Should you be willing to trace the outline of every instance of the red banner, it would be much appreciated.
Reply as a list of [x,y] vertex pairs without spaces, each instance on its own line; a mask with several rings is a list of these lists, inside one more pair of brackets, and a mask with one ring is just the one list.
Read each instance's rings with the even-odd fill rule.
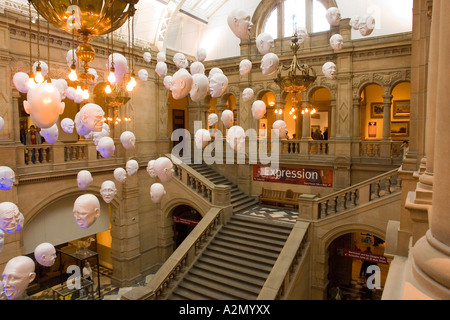
[[253,181],[270,182],[290,184],[326,187],[333,187],[333,170],[329,169],[316,169],[296,167],[281,167],[274,169],[269,166],[265,166],[253,165]]
[[191,226],[195,226],[194,227],[200,222],[194,220],[183,218],[175,216],[174,215],[173,220],[174,222]]
[[373,262],[375,263],[388,264],[387,259],[385,256],[371,254],[366,252],[356,251],[347,249],[343,249],[343,256],[355,259],[358,259]]

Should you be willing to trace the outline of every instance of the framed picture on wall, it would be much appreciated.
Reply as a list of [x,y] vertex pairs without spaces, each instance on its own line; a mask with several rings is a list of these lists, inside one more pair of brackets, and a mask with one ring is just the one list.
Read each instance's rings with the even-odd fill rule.
[[393,102],[393,116],[402,118],[411,116],[410,115],[410,100],[398,100]]
[[399,122],[391,122],[391,136],[400,136],[405,137],[409,136],[409,122],[407,121],[403,121]]
[[371,109],[370,107],[371,114],[371,118],[383,118],[383,107],[384,107],[382,102],[375,102],[371,103]]

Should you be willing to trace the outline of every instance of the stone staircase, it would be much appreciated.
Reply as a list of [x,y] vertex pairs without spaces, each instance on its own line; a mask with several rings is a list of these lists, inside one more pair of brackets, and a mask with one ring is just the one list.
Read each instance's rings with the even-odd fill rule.
[[233,212],[235,213],[247,208],[258,203],[258,200],[254,197],[248,196],[238,188],[238,186],[230,181],[225,177],[221,175],[207,165],[205,164],[190,164],[189,166],[195,170],[206,178],[210,181],[215,184],[227,185],[231,187],[231,203],[233,207]]
[[221,228],[218,233],[210,243],[196,262],[167,299],[170,300],[256,300],[292,229],[293,224],[275,222],[238,214],[234,214],[228,223]]

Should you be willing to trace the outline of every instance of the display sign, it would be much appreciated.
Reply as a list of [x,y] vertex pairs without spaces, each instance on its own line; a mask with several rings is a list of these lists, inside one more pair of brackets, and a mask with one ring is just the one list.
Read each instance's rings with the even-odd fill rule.
[[387,259],[385,256],[371,254],[371,253],[364,252],[347,249],[343,249],[343,256],[355,259],[359,259],[360,260],[373,262],[375,263],[388,264]]
[[199,223],[199,221],[188,219],[180,217],[174,216],[173,219],[174,222],[177,223],[183,224],[196,227],[195,226]]
[[268,166],[253,165],[253,181],[270,182],[290,184],[324,187],[333,187],[333,170],[329,169],[317,169],[297,167],[286,167],[272,168]]

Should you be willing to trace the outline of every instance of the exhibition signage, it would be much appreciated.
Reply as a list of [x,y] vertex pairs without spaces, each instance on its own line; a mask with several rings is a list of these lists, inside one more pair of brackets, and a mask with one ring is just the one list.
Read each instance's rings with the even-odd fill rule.
[[333,170],[329,169],[319,169],[296,167],[286,167],[272,168],[268,166],[253,165],[253,181],[269,182],[291,184],[312,186],[325,187],[333,187]]
[[174,222],[191,226],[195,226],[194,227],[200,222],[198,221],[197,221],[180,217],[174,216],[173,218]]
[[379,255],[375,255],[370,253],[352,250],[347,249],[343,249],[343,256],[355,259],[358,259],[373,262],[375,263],[388,264],[387,259],[385,256]]

